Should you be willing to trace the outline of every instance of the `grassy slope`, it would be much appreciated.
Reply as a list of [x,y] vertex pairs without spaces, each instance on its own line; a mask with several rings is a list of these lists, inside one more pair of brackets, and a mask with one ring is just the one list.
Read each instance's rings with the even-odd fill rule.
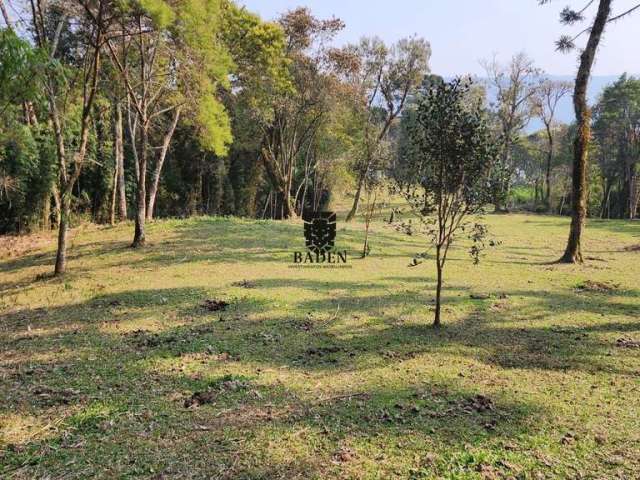
[[[90,226],[74,230],[68,276],[62,280],[41,277],[51,269],[54,246],[50,239],[18,255],[0,257],[0,477],[13,478],[131,478],[619,478],[635,478],[640,468],[640,350],[616,345],[618,339],[640,340],[640,252],[626,252],[623,247],[638,243],[639,225],[626,222],[591,222],[585,249],[593,258],[583,267],[544,264],[560,255],[567,231],[566,219],[515,215],[488,217],[493,233],[504,242],[475,267],[462,249],[455,251],[446,271],[445,329],[431,330],[434,267],[430,262],[408,269],[411,255],[422,250],[419,238],[401,236],[379,222],[375,224],[372,258],[351,260],[351,270],[289,269],[292,251],[303,247],[301,224],[204,218],[155,222],[149,229],[150,247],[136,252],[127,248],[132,225],[105,228]],[[362,225],[355,223],[338,231],[338,245],[355,253],[360,248]],[[619,283],[614,293],[577,292],[575,286],[586,279]],[[184,403],[194,392],[213,391],[213,403],[185,409]],[[223,299],[232,303],[224,314],[199,307],[205,299]],[[255,289],[231,285],[244,279],[255,282]],[[472,300],[470,293],[493,294],[488,300]]]

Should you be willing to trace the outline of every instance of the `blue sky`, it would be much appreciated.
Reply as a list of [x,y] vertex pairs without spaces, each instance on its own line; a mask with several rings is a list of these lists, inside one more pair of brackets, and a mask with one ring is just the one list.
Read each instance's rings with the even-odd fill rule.
[[[355,41],[363,35],[376,35],[389,42],[414,33],[425,38],[431,43],[433,52],[431,62],[432,71],[445,76],[468,73],[483,74],[478,60],[496,55],[503,62],[518,51],[525,51],[535,60],[537,65],[553,75],[573,75],[577,68],[577,53],[563,54],[555,51],[554,41],[562,34],[571,34],[580,31],[579,27],[564,27],[558,23],[559,11],[568,4],[579,8],[585,4],[586,0],[553,0],[550,5],[539,6],[537,0],[238,0],[250,10],[259,13],[263,19],[273,19],[286,10],[299,6],[307,6],[319,17],[337,16],[346,22],[346,30],[335,40],[339,44]],[[640,39],[640,10],[634,14],[608,27],[594,70],[594,75],[618,75],[624,72],[640,74],[640,55],[636,46]],[[623,11],[637,3],[637,0],[614,0],[613,5],[614,11]],[[588,13],[596,13],[593,7]]]

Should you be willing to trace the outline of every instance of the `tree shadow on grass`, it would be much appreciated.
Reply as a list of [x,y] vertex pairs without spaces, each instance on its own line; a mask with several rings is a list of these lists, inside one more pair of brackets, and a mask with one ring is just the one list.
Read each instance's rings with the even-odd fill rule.
[[[399,322],[398,311],[424,307],[424,296],[381,291],[382,285],[306,280],[295,285],[313,292],[345,290],[336,296],[297,302],[297,311],[323,314],[319,319],[268,316],[269,303],[252,297],[238,298],[226,312],[208,312],[200,306],[210,292],[197,288],[139,290],[99,296],[82,303],[49,309],[27,309],[0,316],[3,350],[2,412],[49,418],[76,412],[60,429],[63,433],[38,442],[29,441],[8,457],[6,464],[15,467],[31,459],[25,471],[62,470],[71,458],[95,466],[107,464],[119,453],[134,463],[116,465],[115,474],[140,474],[151,464],[155,471],[189,468],[205,473],[210,467],[205,460],[215,455],[228,478],[257,475],[282,476],[289,468],[303,476],[330,476],[351,462],[341,457],[363,458],[370,454],[351,444],[357,439],[384,438],[381,451],[409,437],[417,441],[450,446],[457,452],[489,442],[507,443],[536,430],[549,414],[539,405],[493,394],[488,401],[478,396],[486,393],[451,380],[424,379],[419,383],[350,391],[347,386],[334,397],[309,398],[283,385],[262,384],[259,369],[285,367],[296,375],[357,373],[365,377],[378,367],[399,366],[417,359],[457,356],[505,369],[527,369],[635,374],[629,365],[612,364],[606,354],[615,346],[601,335],[640,331],[640,322],[631,320],[635,305],[623,301],[638,297],[637,290],[624,291],[613,300],[607,295],[588,295],[576,302],[576,293],[507,292],[509,296],[531,298],[528,311],[492,310],[494,299],[475,302],[448,293],[447,305],[470,303],[469,314],[439,330],[419,321]],[[184,395],[207,388],[213,380],[209,368],[218,375],[221,370],[249,371],[251,386],[194,412],[183,407]],[[273,435],[296,435],[309,432],[301,441],[308,450],[285,457],[272,456],[267,446]],[[549,324],[547,316],[579,312],[614,315],[617,319],[564,325]],[[119,331],[101,327],[143,319],[151,314],[159,319],[159,330]],[[258,280],[257,290],[283,286],[281,279]],[[340,316],[326,321],[336,302],[341,305]],[[385,279],[414,285],[423,278]],[[181,365],[205,365],[199,371],[185,371]],[[371,317],[368,321],[350,325],[359,314]],[[365,292],[355,303],[349,289]],[[447,473],[438,463],[425,468]],[[151,428],[158,443],[148,444]],[[229,446],[229,437],[246,439]],[[29,334],[27,325],[44,331]],[[346,454],[339,449],[346,446],[354,451]],[[632,355],[621,349],[616,355]],[[94,414],[104,406],[106,414]],[[157,370],[168,362],[171,368]]]
[[[615,345],[599,335],[640,331],[640,321],[623,321],[617,317],[630,318],[638,310],[634,303],[613,302],[605,295],[583,297],[576,303],[577,294],[519,292],[509,292],[510,296],[533,297],[526,311],[513,312],[507,304],[494,311],[494,300],[473,302],[465,295],[448,292],[444,306],[461,305],[471,309],[465,317],[439,330],[431,328],[428,301],[422,293],[389,292],[355,296],[349,293],[350,282],[317,282],[309,280],[297,282],[296,286],[316,292],[329,288],[341,289],[339,295],[297,302],[297,311],[310,313],[281,317],[268,316],[269,302],[248,296],[240,298],[223,297],[232,303],[226,312],[208,312],[201,304],[209,296],[205,289],[189,288],[142,290],[99,296],[82,303],[47,309],[27,309],[0,315],[1,328],[0,342],[6,346],[5,361],[13,373],[33,369],[32,355],[67,351],[66,363],[75,360],[84,361],[96,351],[102,356],[116,355],[120,358],[139,360],[223,351],[239,361],[274,366],[285,365],[302,370],[354,371],[370,365],[383,365],[389,362],[466,347],[465,354],[487,363],[506,368],[603,371],[613,371],[606,356]],[[616,316],[616,320],[562,325],[544,323],[548,316],[580,312]],[[126,327],[118,334],[118,327],[153,316],[158,328],[136,332]],[[264,279],[257,288],[264,288],[281,283]],[[406,322],[401,317],[404,310],[415,318]],[[639,292],[630,290],[625,298],[635,298]],[[46,372],[56,367],[54,361],[44,366]]]
[[[259,377],[244,377],[242,388],[235,390],[214,387],[215,400],[212,404],[186,409],[182,399],[192,391],[223,384],[225,378],[195,379],[180,372],[169,374],[152,373],[136,364],[124,371],[119,382],[129,385],[128,397],[122,390],[107,389],[73,406],[74,413],[60,424],[55,435],[11,448],[4,453],[4,474],[17,471],[25,475],[102,471],[112,476],[180,475],[186,471],[195,476],[216,474],[217,478],[254,478],[263,474],[270,478],[291,478],[297,474],[305,478],[327,478],[337,474],[354,462],[362,462],[369,467],[376,465],[376,457],[396,450],[387,464],[397,473],[394,461],[407,472],[414,462],[397,462],[407,452],[397,447],[404,441],[416,453],[434,445],[458,455],[472,448],[486,448],[488,442],[504,453],[514,439],[533,433],[549,415],[543,407],[526,401],[517,401],[498,395],[487,396],[477,389],[469,389],[450,381],[422,382],[418,385],[338,391],[336,395],[308,397],[281,385],[261,382]],[[447,459],[424,466],[436,472],[446,473]],[[131,378],[146,377],[145,389],[141,390]],[[182,397],[172,398],[170,393],[188,388]],[[479,466],[471,461],[466,467],[471,472]]]

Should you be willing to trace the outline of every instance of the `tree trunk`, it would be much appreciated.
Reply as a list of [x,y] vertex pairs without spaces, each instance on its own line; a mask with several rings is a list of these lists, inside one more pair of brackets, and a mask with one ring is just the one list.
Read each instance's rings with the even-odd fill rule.
[[70,195],[64,195],[61,200],[61,212],[58,229],[58,241],[56,259],[54,274],[56,276],[60,276],[64,274],[66,269],[66,261],[67,239],[68,228],[70,217]]
[[640,187],[638,179],[638,174],[637,170],[634,170],[634,176],[632,188],[632,197],[631,206],[630,219],[636,218],[638,210],[638,206],[640,202]]
[[281,191],[282,200],[281,211],[281,215],[282,219],[288,219],[296,217],[295,207],[292,201],[292,197],[288,189],[285,191]]
[[603,189],[603,195],[601,203],[600,212],[600,218],[605,220],[607,210],[608,200],[610,196],[611,190],[611,183],[605,177],[604,182]]
[[46,191],[43,196],[42,217],[42,230],[47,231],[51,229],[51,191]]
[[510,167],[511,169],[511,158],[510,149],[512,143],[508,135],[504,141],[503,150],[501,157],[501,168],[505,169],[505,178],[499,180],[504,180],[504,182],[500,181],[494,194],[493,205],[494,203],[494,213],[509,213],[507,206],[511,180]]
[[346,222],[350,222],[354,218],[357,213],[359,205],[362,189],[363,188],[366,175],[366,173],[361,173],[358,180],[358,183],[354,198],[354,201],[352,207],[345,220]]
[[441,247],[439,244],[436,248],[437,279],[436,292],[436,296],[435,315],[434,319],[433,326],[437,328],[441,326],[441,295],[443,274],[443,270],[441,260]]
[[3,0],[0,0],[0,10],[4,19],[6,26],[9,30],[13,30],[12,24],[9,16],[5,6]]
[[574,153],[572,187],[572,218],[569,236],[565,252],[559,261],[565,263],[583,263],[581,244],[582,237],[587,211],[587,178],[588,150],[591,134],[590,129],[591,113],[588,107],[586,98],[588,84],[597,49],[610,14],[612,0],[600,0],[597,14],[590,32],[587,44],[580,57],[580,63],[575,85],[573,102],[577,124],[577,135],[574,142]]
[[116,106],[115,139],[115,144],[116,166],[118,175],[117,182],[119,209],[119,217],[121,221],[127,220],[127,211],[126,190],[124,170],[124,144],[123,121],[122,109],[121,104],[117,101]]
[[162,169],[169,147],[172,137],[180,117],[181,108],[179,107],[175,109],[173,121],[163,140],[163,143],[153,175],[146,212],[147,220],[152,220],[153,218],[154,208]]
[[61,209],[62,211],[60,196],[57,188],[55,184],[52,189],[52,194],[54,201],[54,206],[55,226],[59,226],[61,219]]
[[139,156],[139,173],[137,181],[137,190],[135,228],[134,237],[132,247],[137,248],[142,246],[146,243],[145,232],[146,206],[146,176],[148,141],[148,125],[145,119],[141,126],[141,150]]
[[636,183],[636,167],[634,161],[629,161],[628,176],[628,219],[634,219],[636,214],[637,198],[636,192],[637,188]]
[[115,224],[116,196],[117,192],[118,176],[118,162],[116,158],[113,179],[113,185],[111,198],[110,211],[110,224],[113,225]]
[[551,195],[551,174],[553,155],[554,144],[553,139],[553,135],[551,131],[550,127],[547,127],[547,132],[549,147],[547,154],[546,170],[545,175],[546,188],[545,197],[545,204],[548,210],[551,210],[551,203],[550,199]]

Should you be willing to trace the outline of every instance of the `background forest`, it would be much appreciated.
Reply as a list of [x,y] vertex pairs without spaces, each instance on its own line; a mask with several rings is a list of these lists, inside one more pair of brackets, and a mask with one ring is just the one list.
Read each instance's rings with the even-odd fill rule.
[[[104,224],[135,218],[137,243],[144,240],[144,221],[159,217],[205,214],[277,219],[300,215],[304,208],[320,209],[337,190],[352,196],[355,215],[367,175],[374,171],[391,178],[406,160],[406,134],[410,129],[416,100],[438,76],[429,72],[430,45],[423,39],[410,37],[388,46],[374,36],[338,49],[330,41],[345,26],[338,18],[318,19],[305,7],[287,12],[275,23],[269,23],[228,0],[190,0],[176,3],[150,0],[142,2],[51,2],[13,6],[25,15],[14,21],[7,15],[0,36],[1,91],[0,160],[0,233],[22,233],[55,228],[66,215],[71,226],[85,220]],[[571,162],[575,127],[557,119],[558,104],[571,95],[573,84],[548,78],[523,53],[504,66],[491,59],[485,62],[486,77],[476,79],[474,91],[489,115],[497,142],[501,143],[502,182],[495,192],[496,210],[518,209],[569,214],[571,209]],[[588,174],[588,215],[606,218],[635,218],[638,204],[637,167],[640,151],[640,80],[625,74],[601,92],[593,112],[592,162]],[[37,9],[33,24],[28,22],[31,7]],[[531,131],[531,125],[543,125],[539,131]]]
[[[640,81],[632,48],[635,24],[622,28],[622,18],[638,19],[640,0],[573,0],[568,8],[545,0],[469,0],[462,2],[408,0],[385,6],[384,17],[367,1],[305,0],[314,10],[284,0],[253,3],[270,22],[233,0],[0,0],[0,361],[0,477],[14,480],[111,478],[180,479],[372,479],[453,480],[634,479],[640,470],[640,245],[638,223],[640,143]],[[486,32],[489,39],[465,46],[465,55],[439,64],[459,48],[461,30],[470,38]],[[522,28],[523,11],[537,43],[546,47],[536,50]],[[486,51],[497,44],[516,54],[500,59]],[[474,75],[463,75],[479,50],[484,56]],[[594,75],[616,72],[603,86]],[[333,9],[363,24],[330,16]],[[413,24],[426,36],[409,35]]]

